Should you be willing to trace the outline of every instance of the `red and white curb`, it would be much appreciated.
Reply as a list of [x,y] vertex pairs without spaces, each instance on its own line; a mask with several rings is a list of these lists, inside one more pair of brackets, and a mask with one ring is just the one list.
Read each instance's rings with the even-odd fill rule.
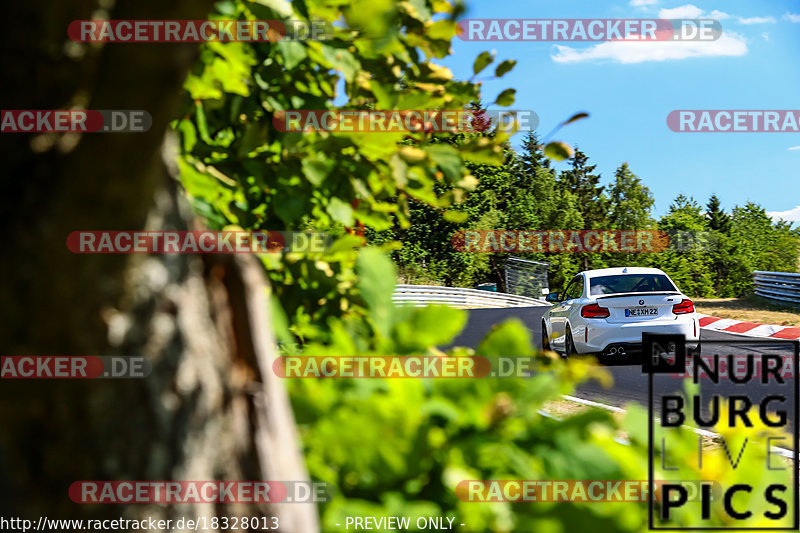
[[738,334],[755,337],[764,337],[793,340],[800,339],[800,327],[773,325],[769,325],[719,318],[698,313],[700,327],[704,329]]

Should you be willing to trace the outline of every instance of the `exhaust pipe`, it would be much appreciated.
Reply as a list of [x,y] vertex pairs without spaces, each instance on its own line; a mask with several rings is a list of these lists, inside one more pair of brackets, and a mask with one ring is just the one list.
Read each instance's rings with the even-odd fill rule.
[[617,352],[617,348],[615,347],[613,347],[609,349],[609,354],[611,355],[615,355]]
[[618,350],[618,354],[622,356],[626,355],[625,354],[625,350],[624,347],[620,347]]

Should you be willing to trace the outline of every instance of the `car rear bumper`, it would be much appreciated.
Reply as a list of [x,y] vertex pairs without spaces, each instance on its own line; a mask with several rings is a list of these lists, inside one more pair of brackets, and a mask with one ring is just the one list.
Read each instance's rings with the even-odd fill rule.
[[621,324],[617,323],[608,323],[604,320],[597,321],[573,330],[573,340],[578,353],[595,353],[612,356],[619,352],[611,353],[613,347],[624,347],[624,353],[633,352],[641,352],[642,333],[667,334],[676,334],[685,336],[687,349],[696,349],[699,344],[700,327],[696,315],[692,314],[684,317],[679,315],[675,320],[663,321],[654,321],[646,324],[640,323]]

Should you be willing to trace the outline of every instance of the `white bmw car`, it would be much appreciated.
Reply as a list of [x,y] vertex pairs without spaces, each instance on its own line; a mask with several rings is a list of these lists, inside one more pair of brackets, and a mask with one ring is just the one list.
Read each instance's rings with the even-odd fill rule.
[[667,274],[656,268],[625,267],[584,271],[574,277],[563,291],[549,294],[545,299],[554,305],[544,313],[542,320],[542,344],[544,349],[550,349],[566,355],[577,354],[596,354],[604,356],[623,356],[641,351],[642,333],[679,334],[685,336],[687,352],[692,353],[699,350],[699,324],[692,300],[683,294]]

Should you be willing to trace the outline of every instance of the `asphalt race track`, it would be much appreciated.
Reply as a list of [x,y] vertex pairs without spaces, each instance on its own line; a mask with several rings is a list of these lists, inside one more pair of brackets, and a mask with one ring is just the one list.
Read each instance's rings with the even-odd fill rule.
[[[613,387],[605,388],[595,381],[582,384],[574,393],[577,397],[623,408],[626,403],[635,402],[647,407],[648,403],[648,376],[642,373],[641,361],[630,359],[622,362],[603,360],[614,379]],[[535,345],[541,349],[541,318],[547,307],[483,309],[470,310],[468,322],[463,332],[454,340],[453,345],[475,347],[494,325],[515,318],[523,322],[530,331]],[[738,335],[705,330],[701,330],[702,355],[741,356],[748,353],[759,354],[771,353],[790,358],[794,355],[790,342],[778,342],[769,339],[749,338]],[[715,386],[706,378],[700,380],[702,395],[715,393],[727,398],[732,395],[746,395],[756,405],[763,397],[773,393],[790,394],[795,386],[794,374],[784,375],[786,385],[777,385],[771,380],[765,385],[757,378],[746,384],[737,384],[724,377]],[[654,377],[654,389],[657,395],[683,390],[684,379],[670,375],[662,375]],[[794,420],[793,405],[785,405],[789,420]],[[760,357],[755,357],[756,366],[760,366]],[[696,425],[687,420],[687,425]],[[656,412],[660,410],[656,401]],[[705,407],[702,412],[708,413]]]

